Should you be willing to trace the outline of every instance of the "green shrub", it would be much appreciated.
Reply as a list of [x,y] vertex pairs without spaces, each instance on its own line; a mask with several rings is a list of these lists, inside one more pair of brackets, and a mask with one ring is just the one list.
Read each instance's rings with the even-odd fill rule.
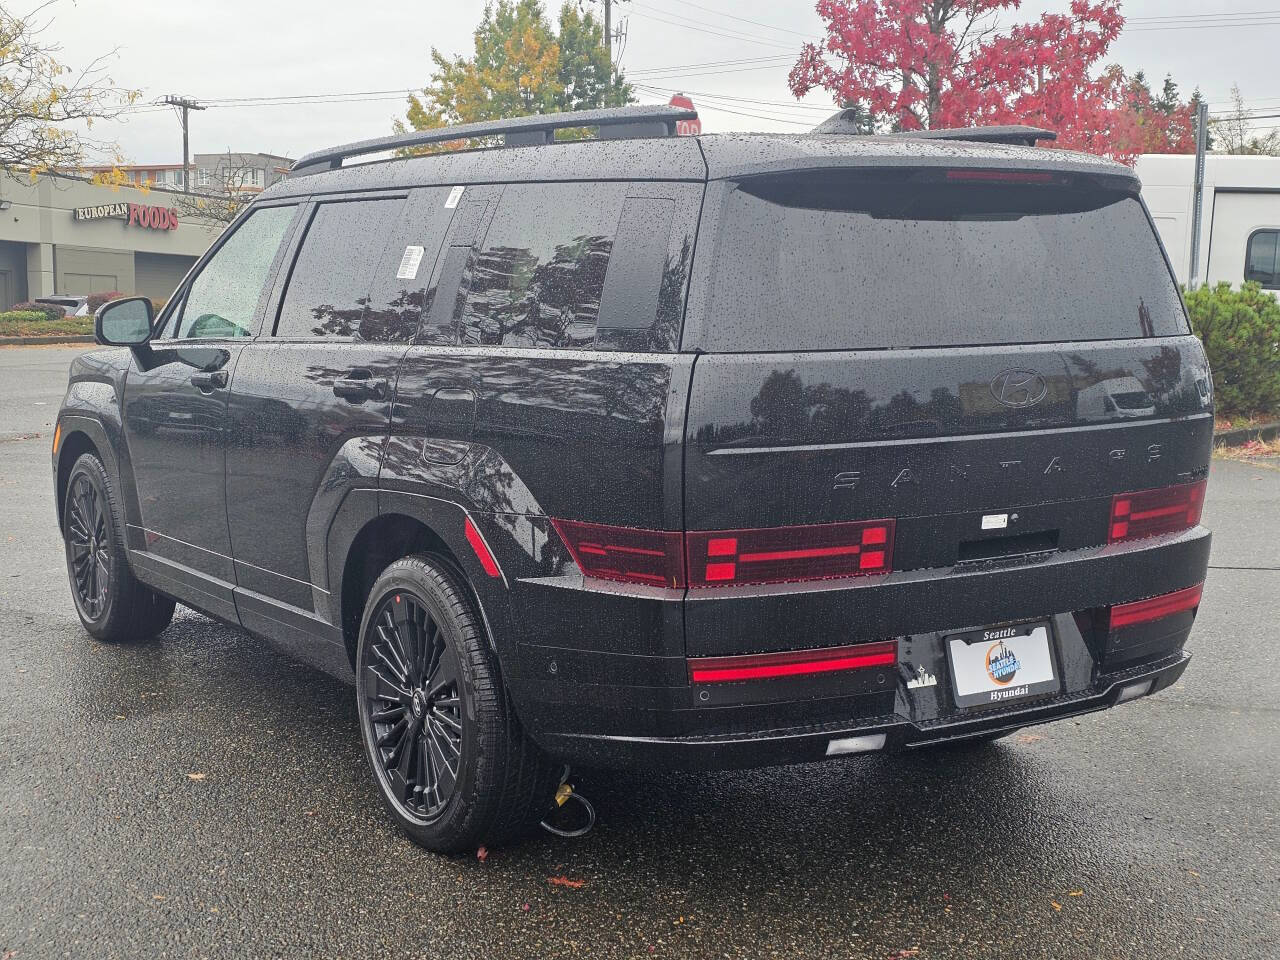
[[62,319],[66,313],[64,308],[55,304],[39,303],[27,301],[14,304],[11,310],[13,312],[36,312],[44,314],[48,320],[55,320]]
[[1223,416],[1280,412],[1280,306],[1273,295],[1254,282],[1245,283],[1241,289],[1233,289],[1225,281],[1214,287],[1201,287],[1184,294],[1193,330],[1203,343],[1212,369],[1217,413]]
[[35,311],[9,311],[0,313],[0,337],[80,336],[93,335],[93,317],[62,317],[56,320],[49,320],[44,313]]

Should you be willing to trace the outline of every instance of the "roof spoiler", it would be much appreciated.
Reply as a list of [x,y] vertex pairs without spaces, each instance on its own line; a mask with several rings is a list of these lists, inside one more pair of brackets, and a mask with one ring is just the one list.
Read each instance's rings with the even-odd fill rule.
[[[1037,141],[1053,141],[1057,136],[1055,131],[1024,125],[999,125],[993,126],[905,131],[881,135],[897,139],[920,139],[962,141],[997,144],[1035,146]],[[856,121],[866,118],[855,109],[848,109],[837,112],[814,128],[812,132],[820,134],[861,134]]]
[[549,144],[554,141],[554,132],[558,129],[592,126],[599,127],[599,139],[623,139],[675,136],[677,122],[698,119],[697,110],[661,105],[631,105],[622,107],[536,115],[500,120],[456,125],[355,142],[307,154],[293,164],[288,176],[306,175],[341,167],[344,160],[348,158],[447,142],[502,135],[505,147]]

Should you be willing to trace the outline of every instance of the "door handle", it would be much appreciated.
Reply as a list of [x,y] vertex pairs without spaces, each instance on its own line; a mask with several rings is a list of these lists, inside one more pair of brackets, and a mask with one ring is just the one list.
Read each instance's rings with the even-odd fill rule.
[[223,370],[203,371],[192,374],[190,378],[190,383],[202,391],[207,392],[220,388],[225,388],[229,381],[228,371]]
[[389,391],[388,381],[381,379],[374,379],[368,370],[355,370],[349,377],[335,379],[332,389],[336,396],[354,403],[362,403],[371,399],[382,403],[387,399]]

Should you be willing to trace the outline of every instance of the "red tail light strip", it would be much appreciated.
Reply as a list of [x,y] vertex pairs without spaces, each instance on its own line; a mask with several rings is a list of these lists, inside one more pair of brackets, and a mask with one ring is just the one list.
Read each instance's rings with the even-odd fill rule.
[[885,573],[892,569],[891,558],[895,523],[889,520],[723,531],[688,531],[685,536],[690,587],[805,581]]
[[1174,532],[1195,526],[1200,522],[1206,490],[1207,481],[1202,481],[1117,495],[1113,498],[1108,542],[1114,543]]
[[1109,628],[1113,630],[1119,628],[1152,621],[1199,607],[1202,595],[1203,583],[1195,586],[1144,600],[1112,607],[1110,613]]
[[574,560],[585,575],[606,579],[662,587],[683,587],[685,583],[682,532],[656,531],[552,519],[552,524],[568,548]]
[[822,649],[741,656],[694,658],[688,661],[691,681],[696,684],[766,679],[889,666],[897,663],[896,640]]

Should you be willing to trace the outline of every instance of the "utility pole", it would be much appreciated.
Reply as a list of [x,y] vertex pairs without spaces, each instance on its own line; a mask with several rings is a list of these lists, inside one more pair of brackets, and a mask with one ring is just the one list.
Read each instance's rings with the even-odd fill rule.
[[1188,289],[1194,289],[1198,280],[1199,252],[1201,233],[1206,150],[1207,144],[1208,109],[1206,101],[1200,100],[1197,105],[1196,122],[1196,152],[1195,157],[1190,261],[1188,273]]
[[612,39],[611,16],[611,6],[612,0],[603,0],[604,10],[604,38],[609,60],[612,64]]
[[202,110],[207,109],[191,98],[168,95],[163,99],[162,103],[179,108],[183,137],[183,193],[190,193],[189,133],[188,116],[190,110]]

